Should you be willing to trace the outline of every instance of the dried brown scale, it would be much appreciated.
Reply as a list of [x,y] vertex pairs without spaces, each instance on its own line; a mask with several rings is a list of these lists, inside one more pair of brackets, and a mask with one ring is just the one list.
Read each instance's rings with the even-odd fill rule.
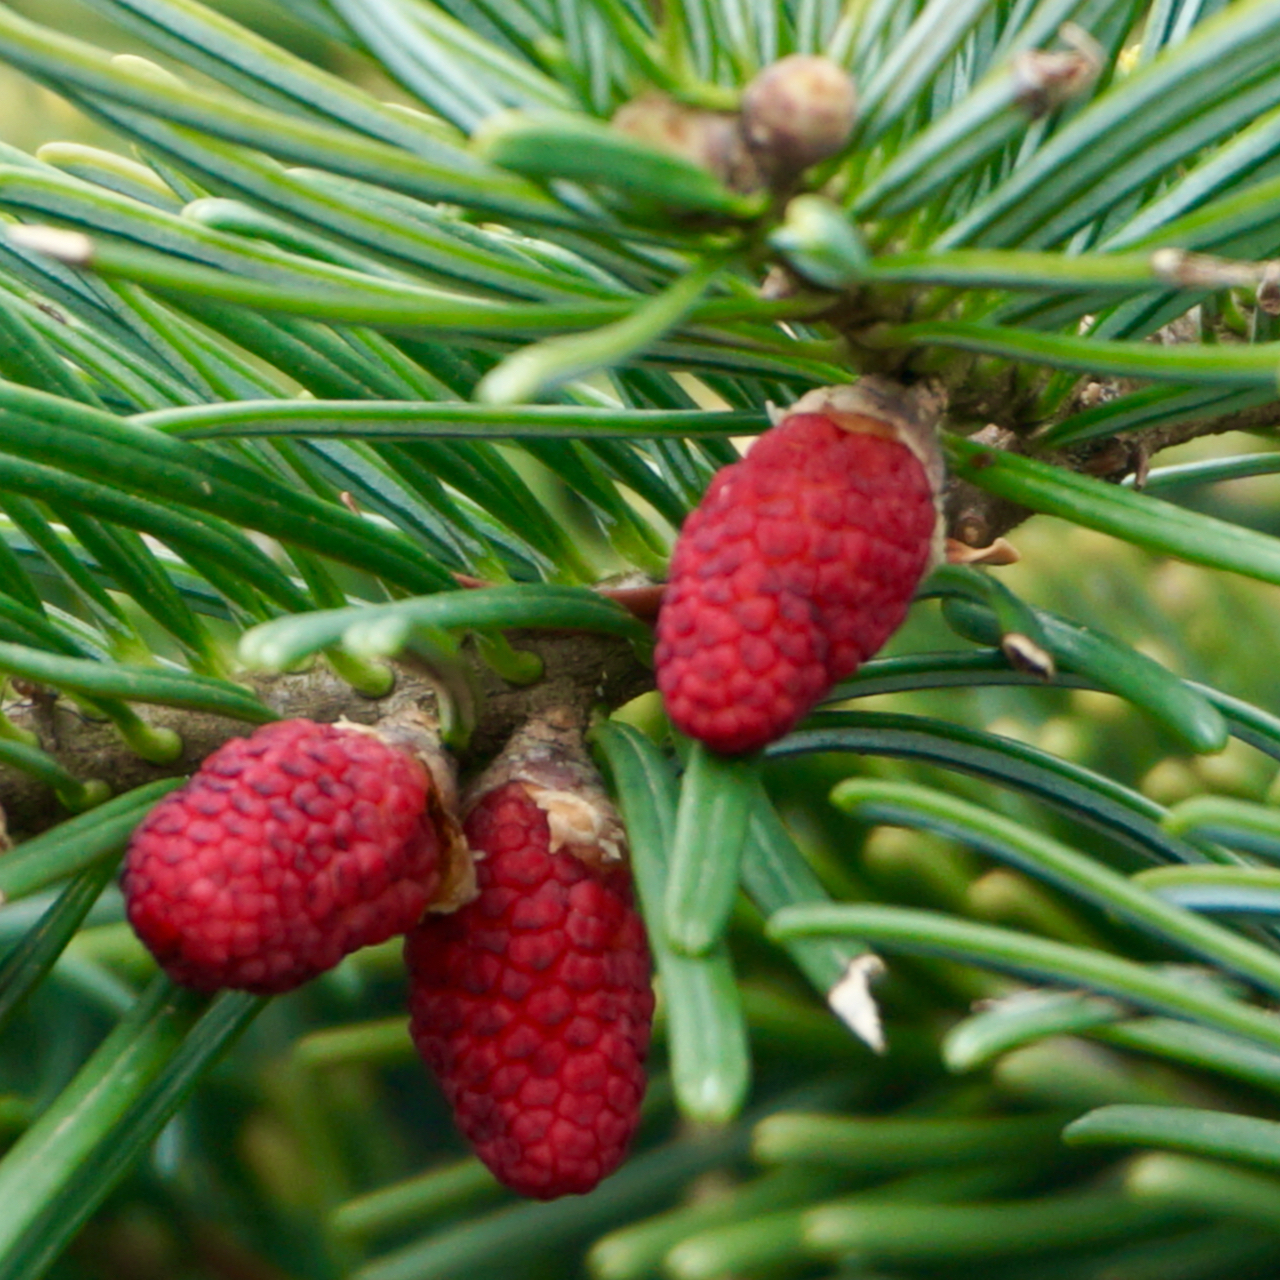
[[346,727],[366,731],[386,744],[401,749],[416,758],[427,770],[432,783],[426,795],[427,815],[439,841],[439,882],[427,910],[451,912],[475,897],[474,862],[463,833],[460,819],[456,760],[440,741],[438,721],[434,708],[408,696],[386,698],[387,709],[374,726],[355,725],[348,720],[341,721]]
[[549,816],[553,853],[561,843],[569,845],[580,858],[594,865],[625,858],[626,834],[600,775],[585,755],[582,737],[586,719],[575,707],[551,706],[517,729],[500,754],[467,787],[462,810],[464,818],[481,798],[514,781],[534,790],[536,804]]

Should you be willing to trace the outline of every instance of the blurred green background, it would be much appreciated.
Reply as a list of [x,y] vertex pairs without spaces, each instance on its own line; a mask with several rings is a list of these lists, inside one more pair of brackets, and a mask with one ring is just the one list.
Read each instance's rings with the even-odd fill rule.
[[[6,65],[0,65],[0,139],[30,152],[45,142],[71,140],[128,151],[116,136],[49,91]],[[298,54],[359,83],[388,100],[410,101],[389,81],[368,62],[354,57],[287,18],[281,6],[263,6],[252,0],[224,0],[211,6]],[[75,0],[17,0],[10,7],[32,19],[115,52],[142,54],[190,78],[200,74],[171,62],[123,29]]]

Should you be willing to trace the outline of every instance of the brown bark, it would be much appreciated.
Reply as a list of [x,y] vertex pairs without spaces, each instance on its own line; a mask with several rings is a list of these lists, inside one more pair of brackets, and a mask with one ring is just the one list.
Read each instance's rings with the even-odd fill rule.
[[[507,634],[516,648],[534,652],[544,661],[545,677],[529,687],[509,684],[465,648],[479,693],[479,718],[458,763],[466,771],[486,762],[530,715],[549,707],[570,707],[585,719],[594,705],[612,709],[653,687],[653,672],[639,661],[628,641],[593,634],[514,631]],[[36,698],[5,708],[17,726],[37,732],[41,745],[77,778],[106,780],[115,795],[161,777],[186,775],[225,740],[250,733],[254,726],[226,717],[159,706],[139,706],[139,713],[151,723],[175,729],[185,742],[182,758],[171,766],[155,766],[132,754],[110,724],[87,719],[69,700]],[[437,694],[429,677],[407,666],[396,665],[396,687],[384,699],[362,697],[320,664],[303,673],[241,677],[281,718],[304,717],[327,723],[342,718],[371,725],[411,701],[434,712]],[[19,839],[47,828],[67,816],[48,788],[21,771],[0,765],[0,799],[12,835]]]
[[[1010,452],[1034,457],[1072,471],[1090,474],[1109,483],[1119,483],[1132,475],[1142,481],[1151,458],[1163,450],[1203,436],[1234,431],[1263,431],[1280,425],[1280,400],[1227,415],[1213,416],[1106,437],[1057,450],[1038,449],[1034,440],[1002,426],[989,425],[970,438]],[[1032,510],[985,492],[967,482],[953,478],[948,485],[944,506],[950,535],[970,547],[983,547],[1002,536],[1033,514]],[[1090,382],[1085,389],[1102,385]]]

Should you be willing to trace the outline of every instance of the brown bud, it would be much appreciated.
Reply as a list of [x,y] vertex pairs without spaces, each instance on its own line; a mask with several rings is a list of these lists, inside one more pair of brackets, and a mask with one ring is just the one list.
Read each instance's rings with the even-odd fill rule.
[[741,113],[743,134],[761,169],[774,181],[792,178],[808,167],[839,152],[850,139],[857,116],[856,88],[851,77],[843,68],[826,57],[792,54],[764,69],[745,89]]
[[1015,57],[1013,67],[1017,90],[1017,103],[1034,119],[1060,107],[1072,99],[1082,96],[1092,87],[1102,68],[1104,60],[1102,48],[1092,36],[1074,23],[1065,23],[1059,31],[1059,37],[1069,48],[1063,51],[1024,50]]
[[663,94],[652,90],[623,105],[612,118],[612,125],[620,131],[652,146],[680,156],[712,174],[731,189],[745,194],[758,190],[764,185],[761,173],[745,143],[737,115],[686,106]]

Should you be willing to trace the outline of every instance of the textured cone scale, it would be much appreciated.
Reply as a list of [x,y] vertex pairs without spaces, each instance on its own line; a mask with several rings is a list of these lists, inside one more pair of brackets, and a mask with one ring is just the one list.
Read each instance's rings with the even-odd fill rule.
[[187,785],[160,801],[134,833],[125,862],[123,885],[130,922],[173,981],[203,990],[234,988],[266,994],[286,991],[331,968],[348,953],[411,929],[435,895],[441,879],[441,839],[427,809],[431,783],[425,767],[410,754],[358,729],[291,720],[264,726],[247,739],[232,739],[207,758]]
[[420,1055],[437,1076],[460,1129],[498,1179],[520,1194],[541,1199],[589,1191],[620,1164],[638,1122],[653,1007],[649,956],[642,922],[633,906],[629,873],[623,861],[580,857],[568,845],[553,851],[554,807],[570,793],[548,793],[519,780],[505,782],[481,796],[465,822],[466,835],[477,856],[478,898],[453,914],[428,916],[406,939],[412,1034]]
[[879,649],[904,618],[918,582],[936,554],[936,480],[915,449],[882,422],[853,413],[806,411],[808,398],[754,444],[746,458],[721,470],[679,536],[658,621],[657,675],[668,712],[676,728],[725,754],[756,750],[787,732],[837,680],[844,678]]

